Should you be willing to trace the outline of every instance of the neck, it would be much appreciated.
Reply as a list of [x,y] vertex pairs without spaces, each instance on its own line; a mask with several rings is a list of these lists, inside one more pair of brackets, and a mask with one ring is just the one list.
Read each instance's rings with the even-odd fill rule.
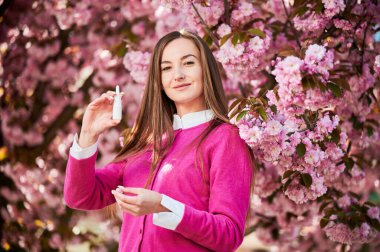
[[176,104],[176,107],[177,113],[175,113],[181,117],[186,114],[194,112],[202,111],[207,109],[204,101],[200,102],[193,102],[190,104]]

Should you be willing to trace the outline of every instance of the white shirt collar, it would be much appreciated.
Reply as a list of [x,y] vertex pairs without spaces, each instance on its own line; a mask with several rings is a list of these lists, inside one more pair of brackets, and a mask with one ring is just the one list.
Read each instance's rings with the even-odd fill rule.
[[182,118],[177,114],[173,114],[173,130],[190,128],[209,121],[214,118],[214,114],[211,109],[206,109],[208,110],[204,110],[195,112],[188,113],[183,115]]

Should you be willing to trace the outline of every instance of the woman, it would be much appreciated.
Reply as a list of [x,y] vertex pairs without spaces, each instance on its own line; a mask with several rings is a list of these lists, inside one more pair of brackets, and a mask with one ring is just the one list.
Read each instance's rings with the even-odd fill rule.
[[123,211],[123,221],[120,236],[119,251],[235,251],[243,241],[245,225],[249,211],[253,169],[253,156],[248,146],[239,136],[238,128],[228,122],[228,107],[216,62],[210,50],[200,37],[190,32],[182,30],[169,33],[160,39],[154,49],[148,73],[148,78],[141,105],[135,124],[127,134],[124,146],[111,163],[100,169],[95,169],[98,136],[120,122],[111,120],[114,92],[107,92],[90,103],[84,115],[80,137],[76,136],[68,159],[64,190],[64,198],[70,208],[85,210],[100,209],[116,202]]

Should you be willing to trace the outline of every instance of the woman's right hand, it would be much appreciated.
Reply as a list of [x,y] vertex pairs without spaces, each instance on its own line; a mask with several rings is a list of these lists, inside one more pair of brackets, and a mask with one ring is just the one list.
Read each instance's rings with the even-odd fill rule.
[[[107,91],[107,92],[102,94],[102,95],[91,102],[87,107],[83,117],[81,130],[78,144],[83,148],[89,147],[96,142],[100,134],[104,132],[110,128],[120,123],[120,120],[113,120],[112,117],[113,105],[114,97],[116,93],[112,91]],[[122,92],[119,93],[123,96],[125,94]]]

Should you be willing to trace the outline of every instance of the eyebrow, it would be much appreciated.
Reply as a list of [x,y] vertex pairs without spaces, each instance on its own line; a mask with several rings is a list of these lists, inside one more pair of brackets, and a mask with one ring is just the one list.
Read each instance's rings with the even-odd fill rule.
[[[196,58],[198,58],[194,55],[192,54],[188,54],[183,56],[182,55],[181,60],[182,60],[192,56]],[[169,61],[161,61],[161,64],[168,63],[172,63]]]

